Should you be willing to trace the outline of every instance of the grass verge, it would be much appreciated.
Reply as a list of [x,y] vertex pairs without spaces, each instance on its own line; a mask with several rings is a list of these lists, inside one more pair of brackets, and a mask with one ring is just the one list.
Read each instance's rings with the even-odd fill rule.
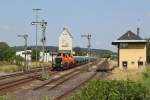
[[145,86],[150,90],[150,68],[147,68],[142,74],[142,76],[141,83]]
[[131,81],[132,80],[94,80],[96,81],[91,81],[85,88],[81,89],[81,91],[75,95],[68,99],[71,100],[150,100],[150,91],[144,86],[140,83]]
[[[19,66],[15,64],[10,64],[6,62],[0,62],[0,73],[10,73],[14,72],[21,71],[21,70],[23,66]],[[43,65],[43,63],[39,62],[37,62],[37,66],[36,67],[36,62],[29,62],[28,67],[29,65],[29,69],[30,69],[38,67],[42,67]],[[51,62],[47,62],[49,63],[44,63],[44,66],[51,66]]]

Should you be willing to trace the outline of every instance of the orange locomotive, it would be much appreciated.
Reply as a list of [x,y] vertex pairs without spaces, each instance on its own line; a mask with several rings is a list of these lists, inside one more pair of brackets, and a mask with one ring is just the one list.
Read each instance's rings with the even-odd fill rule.
[[70,54],[65,53],[67,54],[63,53],[61,53],[62,60],[61,64],[65,64],[70,65],[76,64],[75,63],[73,56]]
[[62,70],[67,69],[74,66],[75,65],[75,61],[73,55],[72,55],[69,53],[59,53],[55,59],[54,61],[53,68],[54,69],[58,70]]
[[52,64],[53,70],[63,70],[71,68],[75,66],[84,64],[88,63],[89,59],[91,60],[89,61],[93,61],[97,59],[93,58],[93,57],[88,58],[90,57],[84,56],[74,56],[70,53],[66,53],[62,52],[58,54],[56,58],[55,56],[54,63]]

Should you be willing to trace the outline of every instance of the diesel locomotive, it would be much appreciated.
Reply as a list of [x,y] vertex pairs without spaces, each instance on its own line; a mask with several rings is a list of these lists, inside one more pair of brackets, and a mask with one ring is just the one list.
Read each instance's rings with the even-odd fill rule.
[[57,58],[56,56],[52,65],[52,69],[55,70],[63,70],[71,68],[77,66],[82,65],[88,63],[89,59],[90,59],[91,62],[97,59],[94,57],[90,57],[90,58],[86,56],[73,56],[72,54],[68,53],[59,53],[57,56]]

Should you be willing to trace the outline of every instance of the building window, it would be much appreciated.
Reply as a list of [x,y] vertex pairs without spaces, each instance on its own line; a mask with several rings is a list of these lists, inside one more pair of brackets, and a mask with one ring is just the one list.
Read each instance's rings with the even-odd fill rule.
[[120,43],[120,46],[118,47],[123,48],[128,48],[128,43]]
[[122,64],[123,68],[127,68],[127,61],[123,61]]
[[134,60],[133,62],[132,60],[131,64],[135,64]]
[[143,61],[138,61],[138,66],[140,66],[138,67],[143,66]]

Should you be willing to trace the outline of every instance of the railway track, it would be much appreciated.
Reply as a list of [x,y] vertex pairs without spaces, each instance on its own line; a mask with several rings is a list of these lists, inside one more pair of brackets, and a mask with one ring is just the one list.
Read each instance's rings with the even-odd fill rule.
[[64,79],[61,79],[61,81],[57,83],[53,86],[48,89],[48,91],[50,91],[57,87],[58,86],[64,83],[70,79],[81,73],[81,71],[76,71],[78,72],[73,72],[70,76],[69,74],[69,78],[68,75],[66,78],[66,76],[62,78]]
[[83,85],[95,77],[97,73],[95,72],[94,74],[87,79],[82,82],[75,87],[70,89],[64,93],[54,98],[56,99],[53,100],[59,100],[67,96],[74,91],[78,89]]
[[[69,81],[70,81],[75,77],[80,77],[78,75],[84,72],[81,70],[87,67],[90,67],[88,66],[84,66],[86,67],[82,67],[78,69],[73,70],[68,73],[61,76],[57,78],[55,78],[39,86],[34,88],[33,90],[36,91],[41,90],[42,92],[42,89],[45,89],[49,91],[49,92],[55,90],[53,91],[58,90],[56,88],[62,85],[63,84],[64,84]],[[71,93],[69,92],[72,92],[77,89],[82,85],[84,84],[95,77],[97,73],[98,72],[94,72],[94,74],[93,74],[88,78],[84,81],[79,84],[77,85],[79,86],[77,86],[73,88],[72,88],[64,93],[58,96],[56,94],[56,99],[58,99],[64,97],[69,94]]]
[[[10,75],[2,76],[1,79],[3,79],[19,76],[23,76],[23,78],[21,77],[18,79],[17,79],[10,81],[5,81],[1,83],[0,84],[0,94],[4,94],[7,93],[8,90],[9,92],[10,88],[12,89],[17,86],[22,85],[35,80],[36,80],[37,78],[38,80],[41,75],[41,73],[34,73],[36,72],[39,72],[40,69],[40,72],[41,70],[40,68],[38,71],[36,70],[37,71],[31,71],[28,73],[19,73]],[[36,90],[40,89],[46,85],[51,83],[52,82],[56,81],[62,78],[63,77],[67,76],[68,75],[69,75],[75,71],[79,70],[77,66],[76,68],[78,69],[71,71],[71,72],[61,76],[61,77],[51,80],[43,84],[42,85],[35,88],[32,90]],[[60,72],[55,71],[51,72],[51,70],[49,75],[55,75]],[[28,74],[34,74],[32,75],[26,75]],[[34,72],[32,73],[30,72]]]
[[[27,82],[35,80],[33,77],[26,77],[21,79],[20,79],[9,82],[0,84],[0,91],[7,89],[11,87],[13,87],[17,85],[23,84]],[[39,75],[34,75],[37,76],[41,76]]]
[[29,74],[41,71],[42,69],[43,68],[38,68],[36,69],[32,69],[31,71],[27,72],[21,72],[13,74],[6,75],[2,76],[0,76],[0,80],[2,80],[8,78],[20,76]]
[[[37,87],[33,88],[34,91],[37,91],[37,90],[41,89],[47,86],[45,86],[58,81],[57,81],[62,80],[62,81],[57,83],[54,87],[51,87],[50,89],[47,90],[50,91],[51,89],[53,89],[61,84],[63,84],[64,82],[72,78],[73,77],[78,74],[82,72],[81,70],[87,67],[86,65],[88,65],[89,64],[80,65],[74,68],[76,68],[69,72],[69,73],[63,75],[57,78],[55,78]],[[74,74],[75,73],[78,72],[77,74]],[[81,66],[84,66],[84,67],[81,67]],[[68,77],[67,79],[66,77]],[[63,78],[64,80],[62,80]],[[88,66],[89,67],[89,66]],[[80,67],[81,67],[81,68]],[[79,71],[79,72],[78,72]],[[74,74],[74,75],[73,74]]]
[[[23,78],[14,80],[9,82],[5,82],[0,84],[0,93],[2,94],[7,92],[8,90],[9,92],[9,88],[11,88],[15,87],[19,85],[22,85],[35,80],[39,79],[39,78],[41,75],[41,73],[36,74],[31,76],[26,76]],[[50,75],[58,73],[59,72],[52,72],[48,75]]]
[[[54,82],[64,78],[65,77],[66,77],[77,71],[79,71],[81,66],[85,66],[89,64],[83,64],[85,65],[80,65],[76,67],[70,72],[61,76],[57,78],[51,79],[53,80],[48,81],[41,85],[34,88],[32,89],[35,91],[43,88],[47,86],[45,85],[48,85]],[[70,70],[71,70],[71,69],[70,68]],[[72,77],[73,77],[73,76],[72,75]],[[69,79],[68,78],[68,80],[69,80]]]
[[79,69],[75,69],[75,70],[68,72],[68,73],[61,76],[57,78],[55,78],[37,87],[33,88],[34,91],[44,88],[45,86],[50,84],[63,78],[77,71],[79,71]]
[[[59,74],[56,74],[60,72],[51,72],[50,75],[54,75],[54,79],[53,77],[52,79],[41,82],[41,85],[39,86],[36,85],[36,87],[32,86],[34,87],[30,87],[30,91],[32,89],[34,91],[43,91],[43,87],[45,90],[45,87],[47,92],[50,91],[57,89],[55,88],[63,84],[66,84],[64,83],[70,81],[68,80],[73,81],[71,80],[75,78],[72,77],[77,77],[77,74],[78,76],[81,72],[85,72],[81,69],[83,68],[90,67],[86,65],[89,65],[87,64],[84,65],[76,67],[75,68],[65,72],[65,71]],[[29,75],[21,79],[14,80],[10,82],[2,83],[0,85],[0,95],[3,95],[7,93],[7,92],[14,91],[14,90],[16,86],[21,86],[19,85],[23,86],[28,84],[28,82],[31,82],[37,79],[41,74],[39,75],[40,74],[36,74],[32,75]],[[56,76],[59,75],[61,76],[55,78],[55,74]],[[56,84],[51,84],[51,83],[55,83]],[[89,80],[85,81],[85,84],[87,81]],[[94,77],[93,75],[92,77]],[[83,82],[82,84],[84,84]],[[48,89],[47,87],[48,85]],[[56,96],[57,98],[57,95]]]
[[[82,82],[73,88],[72,88],[68,90],[62,94],[61,94],[58,96],[53,99],[55,100],[59,100],[67,96],[73,92],[74,91],[78,89],[89,81],[93,79],[97,74],[99,72],[95,71],[92,75]],[[49,91],[53,89],[62,84],[73,77],[74,76],[70,76],[70,77],[58,83],[50,88],[49,87]],[[98,66],[98,68],[101,67],[101,69],[105,67],[104,66],[108,65],[107,64],[107,61],[106,60]],[[105,70],[106,69],[104,69],[104,70]]]

